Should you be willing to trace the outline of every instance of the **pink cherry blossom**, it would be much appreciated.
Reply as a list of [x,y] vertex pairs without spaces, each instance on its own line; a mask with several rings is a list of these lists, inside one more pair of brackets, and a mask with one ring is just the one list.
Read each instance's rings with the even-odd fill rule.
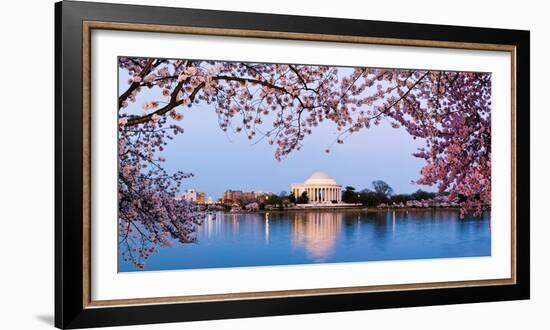
[[[292,152],[298,152],[321,123],[330,122],[337,133],[333,144],[326,149],[327,154],[359,130],[374,129],[384,120],[396,129],[404,130],[413,138],[425,143],[414,155],[425,162],[415,183],[435,186],[461,204],[462,215],[471,212],[478,214],[490,208],[491,198],[491,73],[426,70],[388,69],[363,67],[351,68],[312,65],[227,62],[141,58],[119,58],[119,67],[132,77],[128,89],[119,95],[119,194],[121,245],[127,245],[125,256],[139,267],[154,250],[156,244],[170,245],[174,241],[193,242],[196,228],[204,215],[196,205],[175,199],[181,182],[193,174],[179,172],[171,175],[165,171],[158,155],[169,141],[184,132],[177,122],[183,120],[185,110],[198,104],[208,105],[217,113],[220,130],[243,134],[252,141],[265,141],[274,147],[274,158],[282,161]],[[144,113],[137,115],[130,108],[145,88],[165,97],[161,101],[146,101],[143,105]],[[368,143],[388,143],[383,140]]]

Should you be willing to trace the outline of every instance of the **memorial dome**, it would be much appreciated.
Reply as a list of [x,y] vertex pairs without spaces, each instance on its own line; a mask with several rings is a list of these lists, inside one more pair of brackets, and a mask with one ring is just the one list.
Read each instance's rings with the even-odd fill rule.
[[304,184],[309,185],[337,185],[337,182],[331,177],[327,174],[319,171],[312,174],[304,183]]

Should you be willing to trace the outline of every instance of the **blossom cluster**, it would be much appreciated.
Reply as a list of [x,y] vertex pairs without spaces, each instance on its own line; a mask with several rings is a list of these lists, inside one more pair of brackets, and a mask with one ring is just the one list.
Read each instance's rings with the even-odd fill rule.
[[[184,131],[178,124],[184,119],[184,109],[200,103],[209,104],[216,113],[220,129],[246,135],[248,139],[257,142],[265,139],[270,145],[274,145],[274,158],[281,160],[294,151],[300,150],[305,140],[324,121],[332,122],[338,134],[330,148],[342,143],[355,132],[375,126],[387,119],[395,129],[404,129],[415,139],[422,139],[426,145],[413,155],[426,161],[416,183],[426,185],[436,185],[460,203],[463,215],[468,212],[481,213],[491,206],[491,73],[482,73],[426,70],[388,69],[362,67],[354,68],[313,65],[226,62],[123,57],[119,59],[119,67],[129,75],[128,87],[118,98],[121,151],[119,191],[121,202],[121,226],[128,232],[128,222],[146,229],[145,238],[168,245],[168,237],[187,242],[200,218],[193,206],[174,202],[174,195],[186,174],[181,173],[169,175],[163,169],[162,160],[154,157],[174,136]],[[158,98],[137,105],[143,111],[137,114],[129,104],[137,103],[138,95],[145,89],[158,89]]]

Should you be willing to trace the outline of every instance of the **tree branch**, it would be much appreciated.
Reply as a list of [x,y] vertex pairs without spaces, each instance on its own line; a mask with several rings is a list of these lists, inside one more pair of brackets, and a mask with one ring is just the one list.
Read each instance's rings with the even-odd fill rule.
[[[122,108],[122,105],[124,101],[126,101],[129,96],[140,86],[140,82],[132,82],[132,83],[124,93],[119,96],[118,101],[118,109]],[[146,64],[145,66],[139,74],[139,77],[143,79],[150,71],[152,65],[154,61],[154,59],[150,59]]]

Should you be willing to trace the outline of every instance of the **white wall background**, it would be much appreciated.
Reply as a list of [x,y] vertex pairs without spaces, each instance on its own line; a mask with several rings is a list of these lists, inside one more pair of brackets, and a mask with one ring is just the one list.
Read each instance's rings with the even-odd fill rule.
[[[394,0],[390,1],[363,1],[341,0],[332,2],[284,0],[268,1],[223,0],[181,1],[172,0],[128,1],[119,2],[191,7],[197,8],[366,19],[524,29],[531,29],[532,101],[531,114],[532,236],[532,299],[528,301],[398,309],[201,322],[182,324],[139,326],[142,329],[295,329],[304,328],[327,329],[344,328],[355,329],[376,328],[437,329],[547,329],[550,322],[547,317],[550,301],[550,226],[546,207],[550,174],[547,170],[550,158],[547,146],[549,141],[550,102],[548,102],[550,24],[547,17],[548,11],[543,1],[492,1],[464,0],[451,2]],[[54,203],[54,84],[54,21],[52,0],[3,1],[0,12],[0,203],[0,329],[48,329],[53,327]]]

